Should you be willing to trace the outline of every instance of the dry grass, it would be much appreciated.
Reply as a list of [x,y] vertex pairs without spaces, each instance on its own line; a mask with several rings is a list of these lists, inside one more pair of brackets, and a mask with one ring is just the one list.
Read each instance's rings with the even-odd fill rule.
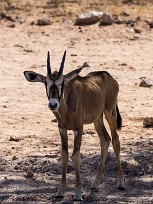
[[30,18],[31,19],[33,15],[40,17],[60,17],[64,18],[67,17],[73,19],[79,14],[83,12],[94,10],[99,11],[109,12],[113,14],[119,15],[123,11],[129,11],[131,15],[131,17],[134,17],[141,16],[141,18],[152,18],[153,16],[153,1],[151,0],[130,0],[128,1],[132,3],[123,3],[122,4],[123,0],[46,0],[42,1],[28,0],[1,0],[0,8],[0,12],[4,11],[10,15],[19,15],[26,19]]

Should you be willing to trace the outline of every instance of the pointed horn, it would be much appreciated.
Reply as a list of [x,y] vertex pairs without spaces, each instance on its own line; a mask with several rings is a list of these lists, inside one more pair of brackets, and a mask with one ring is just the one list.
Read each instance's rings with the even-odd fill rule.
[[62,73],[64,68],[65,59],[66,55],[66,51],[65,50],[62,60],[61,65],[59,71],[58,75],[59,73],[59,77]]
[[47,74],[51,74],[50,59],[50,55],[48,50],[47,63]]

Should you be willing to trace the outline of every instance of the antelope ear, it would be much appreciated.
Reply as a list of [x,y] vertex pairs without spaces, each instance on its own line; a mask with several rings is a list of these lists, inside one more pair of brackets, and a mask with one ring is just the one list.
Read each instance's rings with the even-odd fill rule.
[[65,84],[74,78],[81,72],[83,68],[87,66],[87,65],[86,61],[81,67],[70,72],[64,76],[64,82]]
[[27,80],[27,81],[32,82],[40,82],[45,83],[45,76],[42,75],[34,72],[32,71],[24,71],[24,75]]

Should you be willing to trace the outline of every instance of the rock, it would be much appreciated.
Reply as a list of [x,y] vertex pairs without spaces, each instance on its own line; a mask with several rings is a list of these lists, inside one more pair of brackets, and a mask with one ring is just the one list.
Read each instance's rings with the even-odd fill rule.
[[144,117],[143,124],[146,128],[147,127],[153,126],[153,117],[146,117],[145,119]]
[[17,156],[13,156],[12,159],[13,160],[17,160]]
[[19,170],[20,168],[20,166],[19,165],[15,165],[14,170]]
[[139,28],[134,28],[134,32],[136,33],[140,33],[139,34],[143,31]]
[[16,22],[15,21],[11,16],[9,16],[6,14],[2,12],[1,14],[0,12],[0,20],[3,19],[5,19],[12,22]]
[[153,140],[150,140],[149,143],[149,145],[153,145]]
[[21,24],[22,24],[26,21],[24,19],[17,15],[16,17],[17,21]]
[[124,11],[120,14],[123,16],[130,16],[130,13],[128,11]]
[[150,26],[148,27],[153,28],[153,20],[148,19],[144,21]]
[[139,86],[146,87],[151,87],[153,84],[150,79],[149,79],[145,77],[141,77],[141,79],[140,77],[141,81],[139,85]]
[[7,106],[5,105],[3,105],[3,108],[7,108]]
[[38,19],[36,23],[36,25],[41,26],[51,25],[51,21],[49,19],[43,18],[45,19]]
[[149,22],[150,29],[151,28],[153,28],[153,21]]
[[113,23],[113,18],[111,14],[106,14],[105,12],[102,16],[100,23],[100,26],[105,26],[114,24]]
[[125,22],[123,18],[122,20],[122,18],[118,16],[118,18],[117,16],[114,20],[114,23],[119,24],[124,24]]
[[79,26],[84,25],[89,25],[97,23],[99,20],[100,22],[100,19],[103,14],[102,12],[90,11],[92,12],[83,13],[78,16],[75,22],[75,25],[81,25]]
[[19,138],[18,138],[11,136],[10,137],[9,141],[12,141],[19,142]]
[[29,178],[31,178],[35,175],[33,173],[29,168],[26,172],[26,176],[24,177]]
[[140,35],[138,34],[133,35],[130,39],[131,40],[136,40],[140,38]]
[[33,52],[33,50],[31,49],[23,49],[23,51],[28,52]]
[[134,0],[122,0],[122,3],[125,4],[130,4],[134,2]]
[[12,23],[8,25],[8,27],[13,28],[15,28],[15,23]]
[[133,27],[135,23],[135,20],[133,19],[127,19],[125,22],[126,25],[129,25]]

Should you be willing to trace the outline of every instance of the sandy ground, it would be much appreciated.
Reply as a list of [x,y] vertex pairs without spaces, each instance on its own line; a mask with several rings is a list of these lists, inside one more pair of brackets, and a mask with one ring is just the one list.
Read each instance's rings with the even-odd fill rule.
[[[106,27],[99,27],[98,24],[82,27],[74,26],[73,21],[65,20],[62,22],[56,22],[49,26],[40,27],[26,23],[22,25],[18,24],[13,28],[8,27],[6,23],[1,23],[0,34],[0,63],[1,67],[0,72],[0,119],[1,117],[0,129],[0,203],[73,203],[72,199],[74,194],[75,177],[71,159],[71,155],[73,147],[73,134],[69,130],[69,145],[70,157],[67,176],[68,186],[64,199],[59,200],[54,197],[61,177],[60,150],[60,137],[58,132],[57,123],[52,113],[47,106],[48,104],[44,86],[41,84],[31,84],[26,81],[23,75],[23,71],[30,70],[46,75],[46,57],[48,49],[51,54],[51,61],[52,69],[58,69],[64,50],[67,50],[67,58],[65,64],[65,73],[78,67],[88,60],[91,66],[83,70],[81,75],[85,75],[91,71],[100,70],[108,71],[119,83],[120,89],[118,101],[119,107],[123,120],[123,126],[121,131],[119,132],[121,144],[121,155],[123,168],[125,175],[126,191],[119,191],[116,187],[117,172],[116,163],[112,147],[110,146],[102,185],[97,192],[91,191],[90,187],[98,168],[100,153],[99,139],[92,124],[85,126],[81,150],[81,174],[84,199],[85,203],[107,203],[111,204],[132,203],[142,203],[151,204],[153,201],[153,147],[151,141],[153,138],[153,128],[143,128],[143,118],[153,115],[153,87],[149,88],[139,87],[140,77],[149,77],[153,82],[153,29],[149,29],[144,22],[139,25],[142,31],[137,38],[133,38],[134,34],[130,28],[124,25],[114,25]],[[31,170],[34,174],[32,178],[26,178],[26,171]],[[17,141],[10,141],[11,136],[18,139]]]

